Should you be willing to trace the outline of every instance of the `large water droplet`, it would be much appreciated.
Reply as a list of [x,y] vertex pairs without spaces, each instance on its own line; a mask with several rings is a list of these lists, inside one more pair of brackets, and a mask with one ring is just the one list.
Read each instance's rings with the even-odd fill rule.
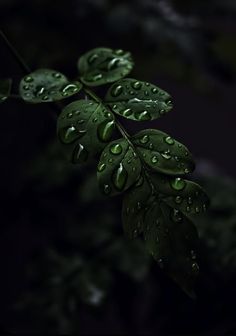
[[164,140],[167,144],[172,145],[173,145],[175,141],[174,140],[174,139],[169,136],[168,136],[164,138]]
[[73,161],[74,163],[78,163],[86,161],[88,157],[88,153],[87,151],[82,144],[79,144],[75,149],[73,155]]
[[114,120],[113,120],[109,122],[105,121],[99,125],[98,130],[98,136],[101,141],[105,142],[109,141],[112,135],[112,134],[114,127]]
[[62,142],[66,143],[70,143],[75,140],[79,136],[77,131],[75,127],[74,126],[70,126],[70,127],[62,129],[59,133],[59,136]]
[[145,144],[149,141],[149,136],[148,135],[144,135],[140,140],[140,143]]
[[128,174],[127,173],[121,162],[119,166],[119,167],[115,172],[113,175],[112,179],[115,186],[118,190],[120,190],[124,189],[126,182]]
[[116,86],[112,89],[111,94],[113,97],[117,97],[122,93],[123,89],[124,88],[120,85]]
[[128,108],[124,110],[120,113],[125,117],[127,117],[131,115],[132,114],[132,110],[129,108]]
[[130,85],[135,89],[137,90],[141,88],[142,87],[142,83],[138,81],[135,82]]
[[121,145],[117,143],[118,144],[114,144],[110,146],[110,152],[115,155],[117,155],[121,154],[122,150],[122,146]]
[[184,181],[182,178],[176,178],[170,181],[172,182],[170,183],[172,188],[179,191],[184,189],[186,185],[185,179]]

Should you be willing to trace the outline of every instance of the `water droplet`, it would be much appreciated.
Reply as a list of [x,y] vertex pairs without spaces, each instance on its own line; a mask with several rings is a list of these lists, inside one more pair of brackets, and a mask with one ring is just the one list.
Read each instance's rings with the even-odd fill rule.
[[190,210],[191,210],[189,206],[186,207],[186,212],[190,212]]
[[113,97],[117,97],[122,93],[123,89],[124,88],[120,85],[116,86],[112,89],[111,94]]
[[99,125],[98,130],[98,136],[100,139],[100,140],[105,142],[109,141],[112,135],[112,134],[114,127],[114,120],[113,120],[109,122],[105,121]]
[[129,108],[128,108],[124,110],[120,113],[125,117],[127,117],[131,115],[132,114],[132,110]]
[[24,85],[23,88],[25,90],[29,90],[30,88],[30,86],[28,85]]
[[93,82],[94,81],[98,81],[99,79],[103,79],[101,78],[103,77],[101,73],[99,73],[95,75],[92,77]]
[[175,143],[174,139],[169,136],[168,136],[164,138],[164,140],[167,144],[172,145]]
[[157,261],[160,268],[163,269],[164,267],[163,259],[161,258],[159,258],[158,261]]
[[33,77],[29,76],[26,76],[24,79],[25,82],[29,83],[33,81],[34,80]]
[[201,212],[200,211],[199,207],[195,207],[196,214],[197,213]]
[[159,92],[158,91],[158,89],[156,88],[152,88],[152,92],[155,93]]
[[69,84],[65,86],[62,90],[62,95],[70,95],[68,94],[73,93],[77,91],[78,91],[78,87],[74,84]]
[[144,135],[140,140],[140,143],[145,144],[149,141],[149,136],[148,135]]
[[97,170],[98,172],[102,172],[106,167],[106,164],[100,162],[98,165]]
[[175,201],[177,204],[183,203],[182,202],[182,197],[180,196],[176,196]]
[[163,153],[161,153],[161,155],[164,159],[168,160],[171,159],[171,155],[169,150],[168,150]]
[[62,76],[60,73],[56,72],[57,73],[53,73],[52,76],[56,78],[61,78]]
[[106,118],[110,119],[112,116],[113,115],[109,112],[105,112],[104,115]]
[[113,159],[111,157],[108,161],[109,163],[113,163]]
[[144,181],[144,180],[143,176],[140,176],[140,177],[136,183],[135,186],[138,187],[142,185]]
[[184,171],[187,175],[190,171],[188,168],[185,168]]
[[182,221],[183,218],[182,215],[179,210],[175,209],[173,209],[173,211],[171,215],[171,219],[175,222],[177,222],[177,223]]
[[107,184],[106,183],[103,187],[103,190],[104,194],[108,195],[111,191],[111,187]]
[[67,128],[61,130],[59,134],[60,137],[62,142],[67,143],[69,143],[73,141],[78,137],[78,133],[75,127],[73,126],[71,126]]
[[142,87],[142,83],[138,81],[135,82],[130,85],[135,89],[137,90],[141,88]]
[[149,94],[149,92],[147,91],[145,91],[145,95],[148,96]]
[[196,274],[200,273],[199,272],[199,267],[197,263],[195,261],[192,265],[192,271]]
[[73,162],[76,163],[82,162],[86,161],[88,157],[88,154],[87,150],[85,150],[84,146],[81,144],[79,144],[75,149],[73,155]]
[[149,120],[151,119],[151,116],[149,112],[147,111],[142,111],[140,114],[139,112],[138,119],[142,121]]
[[116,51],[115,49],[115,54],[120,56],[124,54],[125,52],[121,49],[117,49]]
[[38,97],[42,96],[45,92],[45,87],[41,86],[38,86],[35,91],[35,95]]
[[94,123],[98,121],[98,118],[96,117],[94,118],[93,119],[92,121],[94,122]]
[[184,189],[186,185],[185,179],[184,181],[182,178],[176,178],[172,180],[171,183],[170,182],[172,188],[179,191]]
[[121,154],[122,150],[122,146],[119,144],[117,143],[110,146],[110,152],[115,155],[117,155]]
[[45,101],[49,99],[49,98],[47,95],[43,96],[42,100],[43,99]]
[[150,149],[153,149],[154,147],[153,143],[150,143],[149,146]]
[[120,163],[119,167],[115,172],[113,175],[112,179],[115,186],[118,190],[120,190],[124,189],[126,182],[128,174],[124,168],[122,163]]
[[135,229],[133,233],[133,236],[134,238],[137,237],[137,232],[138,234],[137,229]]
[[73,114],[73,112],[72,114],[71,112],[67,114],[67,118],[72,118]]
[[118,58],[113,58],[108,64],[107,66],[108,70],[113,70],[119,67],[120,59]]
[[191,250],[191,258],[194,260],[196,260],[196,254],[194,250]]
[[190,197],[188,197],[188,203],[190,206],[193,202],[192,198]]
[[157,156],[153,156],[151,159],[152,164],[153,163],[157,163],[158,161],[158,157]]
[[95,62],[95,61],[98,57],[99,56],[95,53],[93,54],[91,54],[88,58],[88,63],[91,64]]

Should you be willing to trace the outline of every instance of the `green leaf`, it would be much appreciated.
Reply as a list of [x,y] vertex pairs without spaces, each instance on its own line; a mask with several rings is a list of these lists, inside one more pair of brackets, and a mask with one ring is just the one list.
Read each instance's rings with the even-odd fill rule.
[[78,65],[79,70],[81,74],[81,78],[82,82],[89,86],[97,86],[109,83],[114,82],[124,77],[129,74],[133,67],[133,62],[130,53],[122,50],[114,50],[107,48],[96,48],[84,54],[79,60]]
[[133,239],[137,237],[137,235],[143,232],[145,211],[147,208],[147,200],[151,197],[152,191],[151,186],[143,176],[141,176],[137,183],[127,191],[123,200],[122,213],[122,219],[124,231],[128,238]]
[[154,185],[160,194],[162,194],[163,201],[172,207],[181,211],[184,215],[189,216],[205,212],[209,204],[209,199],[204,190],[197,184],[191,181],[186,180],[178,177],[170,177],[165,175],[157,174],[153,174],[151,178]]
[[101,154],[100,161],[98,165],[98,173],[97,173],[99,185],[102,191],[106,195],[114,195],[118,193],[123,192],[136,182],[140,174],[141,170],[141,164],[140,160],[126,139],[122,138],[114,141],[107,145]]
[[12,84],[12,80],[10,79],[1,79],[0,82],[0,103],[4,101],[9,97],[11,89]]
[[56,101],[64,99],[73,95],[77,93],[81,90],[82,86],[81,82],[71,82],[62,74],[54,70],[48,69],[39,69],[29,74],[22,79],[20,83],[19,90],[21,97],[26,101],[32,103],[39,103]]
[[197,232],[195,226],[183,215],[177,210],[173,209],[161,202],[153,202],[152,206],[150,206],[146,213],[145,219],[144,238],[148,250],[158,262],[159,266],[167,272],[182,288],[189,295],[193,297],[194,293],[193,291],[195,279],[199,272],[199,267],[196,261],[196,250],[198,238]]
[[117,82],[110,87],[106,95],[105,100],[114,112],[128,119],[131,119],[137,121],[141,121],[152,120],[158,118],[172,109],[172,105],[171,98],[169,94],[163,90],[152,84],[128,78],[129,79],[123,79]]
[[180,175],[188,173],[194,170],[194,164],[192,156],[186,147],[177,141],[172,138],[167,134],[158,130],[152,129],[147,129],[140,132],[133,137],[132,140],[133,143],[140,155],[148,166],[154,170],[162,173],[174,175]]
[[90,100],[78,100],[71,103],[64,108],[58,119],[57,128],[58,136],[61,142],[67,145],[72,153],[71,155],[73,163],[78,163],[86,161],[90,155],[93,156],[103,149],[108,141],[110,141],[115,125],[113,115],[100,103]]

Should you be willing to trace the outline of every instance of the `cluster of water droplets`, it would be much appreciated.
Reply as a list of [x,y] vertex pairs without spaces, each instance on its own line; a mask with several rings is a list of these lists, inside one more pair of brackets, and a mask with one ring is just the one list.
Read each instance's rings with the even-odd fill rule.
[[[127,118],[133,119],[141,121],[147,121],[156,118],[158,113],[161,115],[166,113],[172,108],[172,104],[167,93],[151,84],[139,81],[131,80],[124,80],[116,84],[112,87],[109,94],[113,101],[117,102],[111,105],[112,109],[117,113]],[[107,99],[109,100],[109,96]]]

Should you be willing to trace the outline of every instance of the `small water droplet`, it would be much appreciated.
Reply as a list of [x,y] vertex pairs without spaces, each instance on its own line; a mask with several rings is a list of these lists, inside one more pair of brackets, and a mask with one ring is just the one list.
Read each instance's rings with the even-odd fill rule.
[[196,214],[197,213],[201,212],[200,211],[200,208],[199,207],[195,207]]
[[176,196],[175,201],[177,204],[183,203],[182,202],[182,197],[180,196]]
[[158,89],[156,88],[152,88],[152,92],[154,93],[158,93]]
[[144,135],[140,140],[140,143],[145,144],[149,141],[149,136],[148,135]]
[[88,58],[88,63],[91,64],[95,62],[95,61],[98,57],[99,56],[95,53],[91,54]]
[[193,202],[192,197],[188,197],[188,203],[190,206]]
[[135,82],[131,84],[133,88],[137,90],[141,88],[142,87],[142,83],[138,81]]
[[172,145],[175,143],[174,139],[169,136],[168,136],[164,138],[164,140],[167,144]]
[[116,143],[117,144],[112,144],[110,147],[110,152],[115,155],[117,155],[121,154],[122,150],[122,146],[120,144]]
[[199,267],[197,263],[195,261],[192,265],[192,271],[196,274],[200,273],[199,272]]
[[116,86],[112,89],[111,94],[113,97],[118,97],[123,91],[123,87],[121,85],[117,85],[119,86]]
[[103,190],[104,194],[108,195],[111,191],[111,187],[107,184],[106,183],[103,187]]
[[177,223],[182,221],[183,218],[181,212],[179,210],[175,209],[173,209],[173,211],[171,215],[171,219],[175,222],[177,222]]
[[191,209],[188,205],[186,208],[186,212],[190,212]]
[[186,185],[185,179],[184,181],[182,178],[176,178],[170,181],[172,182],[170,183],[172,188],[179,191],[184,189]]
[[118,50],[115,50],[115,54],[120,56],[124,54],[125,53],[124,50],[120,49],[116,49]]
[[163,269],[164,267],[163,259],[161,258],[159,258],[158,261],[157,261],[160,268]]
[[72,112],[68,113],[67,114],[67,118],[72,118],[73,114]]
[[57,73],[53,73],[52,76],[58,79],[59,78],[63,77],[62,76],[60,73],[56,72]]
[[25,90],[29,90],[30,88],[30,86],[28,85],[24,85],[23,88]]
[[98,119],[97,117],[93,118],[92,122],[93,121],[95,124],[98,120]]
[[29,83],[33,81],[34,80],[33,77],[29,76],[26,76],[24,79],[25,82]]
[[102,172],[106,167],[106,164],[100,162],[98,165],[97,170],[98,172]]
[[99,79],[103,79],[101,78],[103,77],[101,73],[99,73],[95,75],[92,77],[93,82],[94,81],[98,81]]
[[67,143],[69,143],[73,141],[78,137],[78,133],[75,127],[73,126],[71,126],[67,128],[61,130],[59,134],[60,137],[62,142]]
[[153,163],[157,163],[158,161],[158,157],[157,156],[153,156],[151,159],[152,164]]
[[114,173],[112,177],[113,182],[115,186],[118,190],[120,190],[124,189],[127,179],[128,174],[124,168],[122,163],[120,163],[119,167]]

